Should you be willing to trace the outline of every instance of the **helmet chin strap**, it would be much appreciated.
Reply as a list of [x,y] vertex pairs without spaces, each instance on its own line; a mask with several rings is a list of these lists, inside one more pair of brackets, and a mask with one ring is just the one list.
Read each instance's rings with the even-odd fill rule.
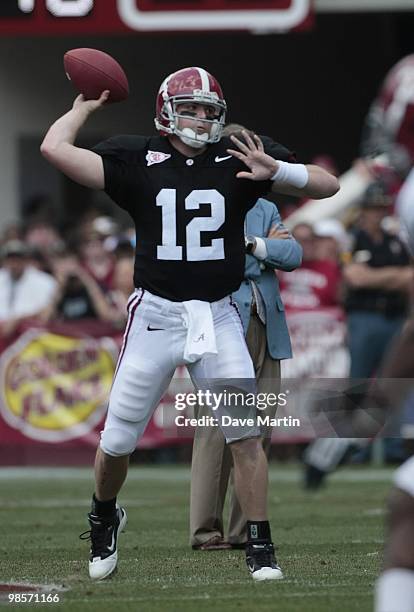
[[201,134],[197,134],[195,131],[188,127],[175,131],[176,134],[184,144],[197,149],[204,147],[207,143],[209,139],[209,135],[206,133]]

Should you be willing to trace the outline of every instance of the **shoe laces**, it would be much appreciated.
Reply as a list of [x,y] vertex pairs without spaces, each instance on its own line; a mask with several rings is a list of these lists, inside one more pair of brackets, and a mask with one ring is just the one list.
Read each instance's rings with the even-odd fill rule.
[[100,556],[100,553],[108,546],[114,525],[113,519],[94,519],[90,517],[89,518],[91,529],[84,532],[79,535],[80,540],[91,540],[91,552],[93,557]]

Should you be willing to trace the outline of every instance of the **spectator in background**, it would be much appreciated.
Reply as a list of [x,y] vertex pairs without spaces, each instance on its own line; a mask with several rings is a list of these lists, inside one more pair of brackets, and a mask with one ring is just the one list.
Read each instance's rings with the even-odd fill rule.
[[315,255],[317,260],[322,261],[331,261],[337,266],[344,261],[349,254],[350,244],[350,239],[343,225],[339,220],[333,219],[322,219],[314,224],[313,229],[315,237]]
[[49,321],[55,319],[70,321],[93,318],[111,322],[115,319],[114,311],[106,300],[105,295],[93,277],[82,266],[77,256],[69,251],[65,250],[54,257],[52,265],[57,284],[52,300],[42,314],[43,321]]
[[23,216],[29,223],[42,222],[48,222],[52,219],[56,220],[59,216],[59,212],[55,203],[49,194],[37,194],[27,199],[23,204]]
[[24,239],[27,245],[41,254],[46,257],[60,246],[62,242],[62,238],[58,229],[52,222],[45,220],[32,220],[25,226]]
[[12,240],[23,241],[24,233],[21,224],[17,223],[13,223],[5,227],[1,236],[0,243],[2,245]]
[[78,252],[81,264],[84,268],[96,281],[104,292],[108,292],[112,287],[114,268],[114,258],[112,254],[106,246],[106,243],[110,237],[117,233],[118,228],[116,223],[109,217],[97,217],[92,221],[80,227],[79,231],[78,246]]
[[56,282],[52,276],[31,266],[29,258],[30,253],[26,245],[22,241],[12,240],[4,244],[1,250],[2,266],[0,270],[0,335],[6,336],[12,333],[23,320],[37,316],[51,302],[56,286]]
[[30,263],[38,269],[48,273],[53,274],[50,262],[53,258],[54,254],[61,250],[63,245],[63,240],[57,227],[51,221],[42,219],[32,219],[24,226],[24,240],[30,249]]
[[311,309],[327,306],[338,306],[341,276],[338,264],[328,259],[320,260],[317,256],[317,240],[312,225],[301,223],[293,229],[292,234],[302,247],[303,251],[302,266],[292,272],[277,271],[280,280],[281,294],[284,305],[290,308]]
[[350,378],[369,378],[374,374],[382,360],[385,352],[394,336],[400,331],[408,312],[410,290],[413,277],[409,254],[399,238],[385,231],[382,227],[382,221],[388,213],[391,201],[380,183],[373,183],[366,191],[361,205],[362,209],[352,251],[352,260],[344,269],[344,276],[347,287],[345,306],[348,317],[348,334],[351,359]]

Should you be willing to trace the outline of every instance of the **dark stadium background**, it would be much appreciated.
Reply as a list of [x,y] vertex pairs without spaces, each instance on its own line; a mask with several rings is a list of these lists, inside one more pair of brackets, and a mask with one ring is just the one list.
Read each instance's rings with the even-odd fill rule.
[[[82,133],[86,144],[116,133],[129,132],[152,133],[155,94],[163,77],[175,69],[188,65],[200,65],[209,69],[222,83],[230,111],[229,120],[244,123],[258,132],[270,135],[298,152],[300,160],[309,161],[315,154],[330,153],[343,172],[358,154],[361,129],[366,112],[386,72],[401,56],[414,51],[414,12],[397,13],[341,14],[316,14],[314,28],[307,31],[255,36],[243,33],[217,33],[129,34],[116,36],[20,37],[0,39],[0,73],[3,104],[0,100],[0,116],[2,120],[2,146],[0,171],[3,187],[2,209],[8,218],[16,205],[20,208],[33,196],[48,192],[57,203],[66,209],[84,205],[93,195],[69,184],[41,159],[38,149],[41,137],[52,120],[68,108],[73,98],[72,89],[63,72],[62,57],[67,49],[84,46],[100,48],[115,56],[125,68],[131,85],[130,100],[95,116]],[[5,114],[5,107],[14,109],[13,118]]]

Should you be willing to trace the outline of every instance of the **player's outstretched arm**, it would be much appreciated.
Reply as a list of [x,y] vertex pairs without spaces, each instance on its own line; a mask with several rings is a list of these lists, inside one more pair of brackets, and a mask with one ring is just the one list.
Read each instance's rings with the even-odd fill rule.
[[269,180],[273,181],[272,191],[279,193],[300,197],[310,197],[316,199],[331,197],[339,190],[339,183],[336,178],[320,167],[312,165],[293,164],[276,160],[265,153],[263,143],[256,134],[252,139],[247,132],[243,131],[245,142],[243,142],[233,135],[229,137],[240,150],[228,149],[229,153],[241,160],[251,170],[239,172],[236,177],[259,181]]
[[48,161],[70,178],[84,186],[96,189],[104,189],[104,170],[101,156],[89,150],[75,146],[74,143],[78,132],[91,113],[103,106],[109,96],[109,91],[104,91],[98,100],[85,100],[82,94],[75,99],[72,109],[56,121],[49,129],[41,145],[41,153]]

